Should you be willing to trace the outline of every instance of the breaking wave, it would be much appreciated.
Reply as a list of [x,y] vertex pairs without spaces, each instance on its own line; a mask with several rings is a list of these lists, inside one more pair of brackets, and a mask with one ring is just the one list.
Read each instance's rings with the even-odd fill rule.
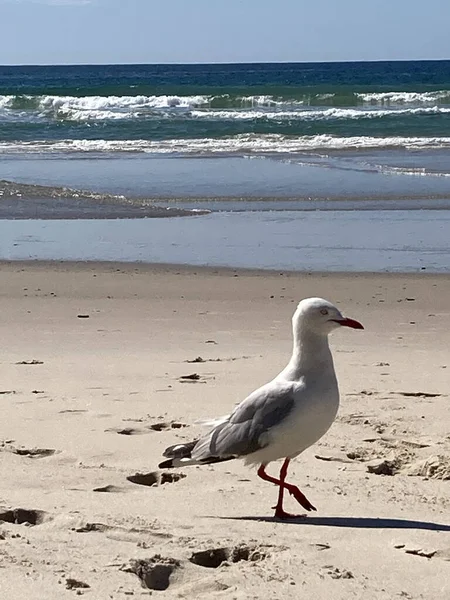
[[[252,96],[210,95],[172,96],[168,95],[154,96],[28,96],[0,95],[0,119],[17,122],[26,122],[38,120],[87,121],[135,120],[186,119],[225,121],[247,121],[252,120],[281,121],[286,120],[313,121],[369,119],[399,116],[441,115],[450,113],[450,108],[438,104],[439,99],[450,98],[449,92],[412,93],[402,92],[386,92],[388,93],[356,94],[361,101],[362,107],[327,107],[326,103],[334,94],[317,94],[314,100],[323,99],[324,106],[311,108],[310,99],[283,99],[268,95]],[[412,106],[421,103],[429,106]]]
[[259,119],[274,120],[328,121],[335,120],[379,119],[386,117],[430,115],[450,114],[450,108],[442,107],[399,109],[377,110],[369,110],[345,108],[345,109],[334,108],[319,110],[305,109],[307,110],[275,111],[227,111],[219,110],[207,112],[195,110],[191,112],[191,116],[198,119],[229,120],[255,120]]
[[398,92],[392,91],[388,92],[366,93],[355,93],[356,97],[364,104],[368,104],[377,106],[408,105],[423,105],[446,104],[450,103],[450,91],[417,92]]
[[285,136],[278,134],[261,135],[253,134],[244,134],[225,138],[180,139],[160,140],[103,140],[69,140],[24,142],[20,141],[0,142],[0,154],[25,153],[144,153],[160,155],[174,154],[185,155],[211,155],[226,154],[243,155],[288,154],[315,151],[393,149],[427,149],[450,148],[450,137],[376,137],[364,136],[342,137],[327,135],[299,136]]

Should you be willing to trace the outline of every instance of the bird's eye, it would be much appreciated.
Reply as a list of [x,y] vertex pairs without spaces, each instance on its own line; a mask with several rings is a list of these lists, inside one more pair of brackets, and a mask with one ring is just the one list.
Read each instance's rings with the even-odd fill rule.
[[324,308],[320,310],[321,314],[324,315],[328,315],[328,310]]

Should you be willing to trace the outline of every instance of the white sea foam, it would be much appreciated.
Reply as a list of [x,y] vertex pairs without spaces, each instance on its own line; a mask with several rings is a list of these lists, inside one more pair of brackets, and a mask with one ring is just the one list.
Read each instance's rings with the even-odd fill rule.
[[180,109],[189,110],[197,108],[209,108],[213,103],[225,105],[230,104],[239,108],[290,106],[300,106],[304,103],[300,100],[284,100],[266,95],[230,97],[227,93],[222,95],[193,95],[111,96],[60,96],[48,95],[38,96],[24,95],[20,96],[10,95],[0,95],[0,109],[19,110],[24,109],[39,112],[43,115],[52,113],[61,116],[68,115],[80,117],[84,115],[91,115],[95,118],[104,113],[105,118],[111,118],[111,114],[138,113],[143,110]]
[[423,104],[429,105],[438,103],[444,100],[450,101],[450,91],[415,92],[398,92],[393,91],[389,92],[369,93],[356,93],[355,96],[365,103],[373,105],[399,105],[412,104],[416,105]]
[[245,110],[238,111],[234,110],[215,110],[211,111],[197,110],[192,110],[191,115],[193,118],[215,120],[289,120],[312,121],[350,120],[367,119],[376,119],[393,116],[406,116],[429,115],[450,114],[450,108],[435,106],[431,107],[400,109],[389,109],[383,110],[375,109],[331,108],[318,110],[312,109],[286,111],[282,110],[277,111]]
[[163,155],[173,154],[192,155],[205,155],[232,154],[243,155],[290,154],[317,151],[400,148],[413,149],[421,149],[450,148],[450,137],[392,137],[382,138],[366,136],[338,137],[327,135],[303,136],[290,137],[277,134],[266,135],[250,134],[244,134],[226,138],[178,139],[152,141],[148,140],[78,140],[18,142],[0,142],[0,153],[35,153],[102,152],[106,153],[123,152],[139,152]]
[[97,117],[103,114],[109,119],[114,114],[131,113],[145,109],[189,109],[209,105],[213,97],[204,95],[176,96],[163,95],[157,96],[87,96],[80,97],[72,96],[54,96],[50,95],[38,96],[23,95],[25,96],[4,95],[0,97],[0,108],[7,109],[21,109],[33,110],[44,115],[52,114],[56,116],[73,115],[81,116],[82,114]]
[[261,107],[259,108],[268,107],[299,107],[305,105],[305,100],[301,99],[283,99],[268,95],[262,95],[258,96],[245,96],[237,97],[237,104],[242,106],[242,108],[249,107]]
[[333,93],[321,93],[323,94],[318,94],[316,97],[317,100],[328,100],[335,97],[335,94]]
[[448,178],[450,177],[450,173],[446,172],[434,171],[427,169],[423,167],[399,167],[382,165],[378,165],[378,169],[382,172],[386,174],[417,176],[421,177],[426,176],[443,177]]
[[147,108],[189,108],[206,105],[210,102],[210,97],[198,95],[194,96],[171,96],[163,95],[161,96],[92,96],[78,97],[68,96],[64,97],[60,96],[45,96],[41,97],[40,104],[43,108],[49,108],[59,110],[129,110]]
[[[308,100],[294,100],[282,99],[267,95],[231,97],[227,94],[214,96],[202,95],[172,96],[168,95],[142,96],[85,96],[81,97],[69,96],[18,96],[8,95],[0,96],[0,108],[2,119],[14,120],[55,119],[74,121],[102,121],[107,120],[177,118],[181,116],[185,119],[239,121],[261,120],[278,121],[288,120],[309,121],[322,121],[368,119],[382,118],[392,116],[408,116],[450,113],[450,107],[435,104],[446,92],[413,93],[399,92],[388,92],[372,94],[358,94],[365,104],[359,108],[330,107],[326,108],[310,108]],[[429,98],[427,106],[414,106],[418,98]],[[333,94],[323,94],[316,97],[317,100],[330,98]]]
[[13,100],[15,97],[16,96],[6,95],[0,95],[0,108],[7,108],[11,105]]

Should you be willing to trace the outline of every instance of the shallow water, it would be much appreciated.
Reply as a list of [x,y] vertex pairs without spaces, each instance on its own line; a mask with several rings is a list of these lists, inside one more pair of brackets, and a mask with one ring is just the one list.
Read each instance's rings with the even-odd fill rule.
[[[423,208],[450,207],[450,177],[443,176],[388,173],[369,167],[369,154],[364,163],[363,157],[341,157],[298,161],[276,158],[223,157],[219,158],[162,158],[134,156],[83,158],[58,155],[50,157],[0,157],[0,179],[51,186],[60,186],[111,194],[122,194],[131,199],[137,197],[153,199],[190,199],[190,205],[195,206],[196,199],[232,198],[238,210],[255,210],[254,206],[244,206],[250,199],[263,198],[272,201],[265,204],[265,209],[278,210],[312,209],[316,207],[301,202],[284,207],[282,203],[287,199],[305,201],[320,201],[319,209],[336,208],[333,201],[340,200],[342,209],[350,202],[349,208],[367,208],[367,200],[383,201],[382,207],[374,204],[374,208],[396,209],[398,200],[422,200],[419,206]],[[377,155],[371,157],[372,162],[381,162],[389,157]],[[450,154],[445,157],[440,156],[441,163],[444,159],[450,164]],[[437,205],[432,203],[432,199],[445,200]],[[224,210],[235,210],[230,205]]]
[[369,271],[412,272],[422,270],[429,272],[450,272],[450,249],[448,233],[450,229],[450,211],[399,210],[395,211],[372,211],[368,219],[368,213],[357,211],[222,213],[187,218],[157,219],[42,221],[0,221],[0,258],[10,260],[36,259],[121,261],[238,267],[306,271]]
[[[0,218],[24,220],[0,222],[0,255],[4,258],[31,258],[97,260],[117,260],[310,270],[393,271],[449,271],[450,143],[450,61],[405,62],[225,65],[127,65],[55,67],[0,67],[0,179],[31,184],[14,186],[0,181]],[[209,209],[213,214],[188,218],[144,219],[149,216],[187,214],[179,209]],[[153,209],[155,203],[177,210]]]

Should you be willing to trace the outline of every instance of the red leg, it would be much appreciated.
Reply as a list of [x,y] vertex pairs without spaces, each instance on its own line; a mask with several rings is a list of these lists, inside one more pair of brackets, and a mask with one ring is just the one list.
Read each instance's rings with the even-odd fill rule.
[[285,472],[283,477],[280,470],[280,482],[278,490],[278,500],[276,506],[271,507],[275,509],[275,515],[274,513],[275,518],[285,519],[299,517],[302,515],[292,515],[285,512],[283,508],[283,501],[285,486],[283,485],[285,482]]
[[297,515],[290,515],[284,512],[282,505],[283,501],[284,489],[287,489],[292,496],[297,500],[302,507],[309,511],[316,509],[307,499],[297,486],[285,482],[290,459],[286,458],[280,470],[280,478],[278,479],[271,476],[266,473],[264,464],[260,466],[257,473],[259,477],[274,484],[279,486],[279,492],[277,505],[275,507],[275,516],[279,518],[286,518],[299,516]]

